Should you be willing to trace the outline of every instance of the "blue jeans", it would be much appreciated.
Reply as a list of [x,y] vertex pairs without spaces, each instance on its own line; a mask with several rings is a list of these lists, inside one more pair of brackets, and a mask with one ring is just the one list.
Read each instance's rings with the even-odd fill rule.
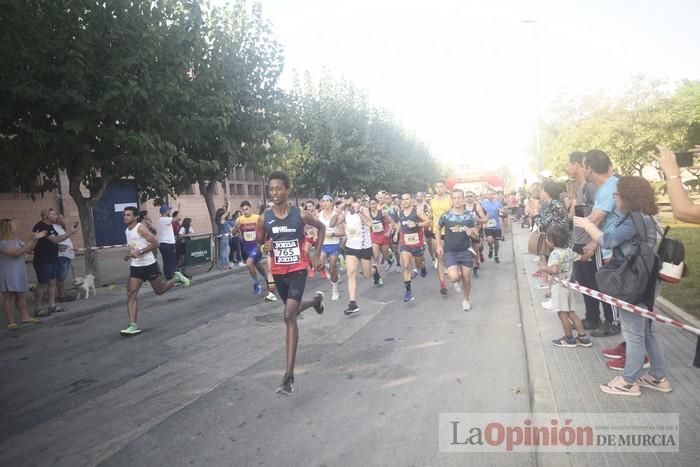
[[[650,359],[651,367],[649,372],[655,379],[660,379],[666,376],[667,369],[663,352],[660,343],[652,325],[653,321],[622,309],[620,316],[623,336],[626,342],[626,357],[623,375],[626,382],[636,382],[641,376],[645,352]],[[647,309],[641,303],[639,307]]]
[[222,237],[218,239],[219,245],[219,251],[218,264],[220,268],[228,267],[230,261],[229,260],[230,246],[228,237]]

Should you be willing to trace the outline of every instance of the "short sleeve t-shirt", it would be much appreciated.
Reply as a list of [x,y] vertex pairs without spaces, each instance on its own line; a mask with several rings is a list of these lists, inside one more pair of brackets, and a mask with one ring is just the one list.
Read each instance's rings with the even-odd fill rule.
[[570,249],[559,248],[555,248],[550,254],[547,265],[550,267],[555,265],[559,265],[559,272],[556,276],[563,281],[569,281],[570,279],[573,268],[573,263],[580,258],[580,255],[574,252]]
[[158,221],[158,226],[157,230],[158,234],[158,240],[160,243],[171,244],[175,244],[175,237],[173,229],[173,217],[160,217]]
[[615,211],[615,197],[614,195],[617,189],[618,177],[612,176],[602,185],[598,189],[595,194],[595,200],[593,210],[599,210],[607,212],[608,214],[600,226],[603,232],[610,232],[614,227],[619,219]]
[[38,240],[34,249],[34,261],[42,263],[52,263],[56,262],[58,258],[59,246],[48,239],[49,236],[59,236],[53,225],[40,221],[33,227],[32,232],[48,231],[48,236]]
[[451,199],[449,195],[446,195],[442,198],[435,197],[431,201],[431,207],[433,215],[433,230],[437,230],[440,217],[445,213],[451,209],[452,205]]
[[[597,190],[597,186],[591,182],[586,182],[578,188],[576,196],[576,206],[584,206],[583,216],[588,216],[591,212]],[[573,231],[573,244],[584,245],[591,241],[591,237],[587,234],[583,228],[574,226]]]
[[501,229],[501,222],[499,214],[499,210],[503,208],[503,205],[499,201],[495,199],[491,201],[487,200],[482,201],[481,205],[486,214],[488,218],[484,228],[488,229]]
[[467,233],[468,229],[476,227],[477,223],[476,215],[471,211],[466,211],[461,214],[457,214],[451,211],[449,211],[441,216],[438,222],[438,226],[444,230],[444,250],[447,252],[460,252],[465,251],[470,247],[471,241]]

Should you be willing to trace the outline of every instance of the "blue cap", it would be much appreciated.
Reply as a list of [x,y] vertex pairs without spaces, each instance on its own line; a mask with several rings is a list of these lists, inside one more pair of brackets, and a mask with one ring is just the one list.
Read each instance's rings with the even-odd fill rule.
[[160,213],[163,214],[167,213],[168,211],[172,210],[172,207],[166,204],[167,205],[164,205],[160,206]]

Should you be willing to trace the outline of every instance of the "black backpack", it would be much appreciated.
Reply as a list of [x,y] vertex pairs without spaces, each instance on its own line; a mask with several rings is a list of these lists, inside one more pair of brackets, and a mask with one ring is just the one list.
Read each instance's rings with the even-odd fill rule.
[[633,253],[624,257],[619,246],[614,249],[613,256],[596,274],[596,280],[600,291],[606,294],[632,304],[638,304],[642,303],[650,307],[653,303],[655,283],[660,266],[658,257],[651,247],[646,243],[647,235],[644,220],[640,212],[636,211],[626,214],[632,218],[636,231],[636,237],[631,240],[635,247]]

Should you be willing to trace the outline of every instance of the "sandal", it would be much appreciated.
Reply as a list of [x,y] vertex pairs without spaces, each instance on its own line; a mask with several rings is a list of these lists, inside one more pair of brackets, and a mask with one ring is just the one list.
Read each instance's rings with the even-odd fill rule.
[[37,324],[41,322],[41,321],[35,318],[31,318],[30,316],[30,318],[25,320],[21,320],[21,323],[24,324]]
[[18,329],[18,325],[16,323],[12,323],[7,325],[7,329],[13,331]]
[[50,307],[48,308],[48,312],[51,314],[65,311],[66,310],[58,306],[53,306],[55,307]]

